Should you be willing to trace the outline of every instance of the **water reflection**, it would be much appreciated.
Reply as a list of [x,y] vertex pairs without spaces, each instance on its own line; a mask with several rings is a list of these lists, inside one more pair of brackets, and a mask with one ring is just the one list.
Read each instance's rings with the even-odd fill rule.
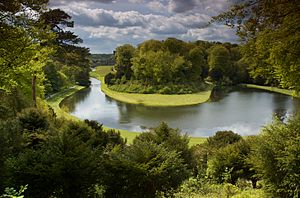
[[157,125],[162,121],[166,122],[172,127],[181,129],[183,132],[187,132],[193,136],[209,136],[219,130],[232,130],[243,135],[250,135],[257,134],[261,127],[272,120],[273,114],[276,114],[280,119],[284,119],[300,108],[300,101],[284,95],[277,94],[251,89],[232,89],[220,92],[215,90],[213,95],[212,102],[192,106],[180,107],[148,107],[141,105],[132,105],[116,101],[107,96],[100,91],[100,82],[95,79],[91,79],[92,83],[91,87],[77,93],[63,101],[63,105],[66,105],[70,110],[71,114],[83,119],[91,119],[96,120],[110,127],[135,131],[141,131]]

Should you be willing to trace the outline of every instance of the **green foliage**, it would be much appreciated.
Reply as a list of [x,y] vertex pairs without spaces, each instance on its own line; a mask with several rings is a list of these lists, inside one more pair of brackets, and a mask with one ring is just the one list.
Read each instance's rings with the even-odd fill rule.
[[207,175],[214,180],[220,183],[224,183],[223,182],[235,184],[239,179],[247,179],[253,181],[253,186],[256,187],[256,180],[257,180],[254,176],[255,172],[251,170],[252,167],[248,164],[247,159],[250,152],[250,146],[245,140],[239,140],[241,141],[231,144],[219,149],[209,158],[208,162]]
[[232,27],[237,25],[237,33],[246,44],[242,47],[242,53],[244,61],[249,65],[250,73],[257,83],[276,86],[280,86],[284,88],[294,89],[299,91],[300,87],[299,82],[299,70],[300,66],[299,59],[299,44],[300,38],[298,33],[300,29],[299,1],[295,0],[285,0],[281,1],[277,0],[270,2],[266,0],[248,0],[239,2],[234,5],[227,11],[215,17],[214,16],[214,21],[222,22]]
[[160,125],[149,132],[145,132],[138,136],[136,138],[133,142],[138,141],[144,141],[156,143],[158,145],[162,145],[166,148],[170,150],[173,150],[179,153],[180,157],[184,160],[184,163],[188,165],[189,169],[191,166],[191,152],[188,145],[189,141],[189,139],[187,135],[182,136],[179,130],[170,128],[166,123],[162,122]]
[[219,82],[225,77],[231,77],[232,65],[232,64],[229,51],[225,47],[221,45],[218,45],[211,48],[210,51],[208,59],[209,71],[209,75],[213,81]]
[[296,116],[288,121],[288,123],[282,123],[278,120],[276,120],[270,125],[263,129],[261,134],[258,136],[258,140],[254,145],[252,154],[250,160],[258,174],[259,177],[265,182],[267,190],[273,193],[273,196],[278,197],[296,197],[300,195],[299,189],[300,171],[299,173],[300,160],[299,156],[300,150],[300,117]]
[[132,45],[126,44],[125,45],[117,47],[115,53],[115,57],[116,63],[114,67],[116,71],[116,77],[119,78],[120,78],[125,75],[126,79],[130,79],[132,75],[131,65],[132,67],[131,59],[133,58],[135,51],[135,49]]
[[235,133],[231,131],[217,131],[214,136],[210,137],[207,139],[208,145],[211,148],[215,149],[219,149],[219,148],[227,146],[227,145],[235,143],[241,140],[243,138],[240,135]]
[[5,190],[5,194],[1,195],[0,197],[3,198],[24,198],[24,195],[22,195],[25,191],[27,189],[28,185],[24,185],[26,186],[21,186],[19,191],[17,191],[13,188],[6,188]]
[[118,47],[115,54],[116,60],[115,70],[117,74],[109,74],[107,80],[109,87],[115,91],[133,93],[149,93],[172,94],[184,94],[193,93],[205,90],[206,87],[203,79],[209,75],[210,79],[219,84],[229,85],[247,81],[248,74],[244,64],[238,64],[241,58],[239,48],[236,44],[224,43],[225,44],[217,43],[201,42],[189,43],[173,38],[169,38],[164,41],[150,40],[141,43],[136,50],[128,44]]
[[46,114],[40,110],[39,110],[35,108],[29,108],[25,109],[18,114],[18,118],[20,123],[20,125],[23,130],[27,130],[34,131],[39,129],[46,130],[48,129],[49,125],[48,119]]
[[106,190],[106,197],[154,197],[157,191],[167,191],[180,185],[183,180],[187,178],[188,172],[185,164],[176,151],[172,151],[164,147],[164,145],[158,145],[150,141],[135,140],[131,146],[126,148],[122,154],[112,154],[109,161],[108,168],[110,171],[109,181],[107,182],[108,186]]

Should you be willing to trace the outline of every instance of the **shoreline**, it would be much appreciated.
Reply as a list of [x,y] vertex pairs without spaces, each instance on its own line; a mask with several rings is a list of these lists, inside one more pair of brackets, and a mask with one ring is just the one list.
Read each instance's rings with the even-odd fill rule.
[[241,84],[239,85],[238,86],[246,88],[258,89],[272,92],[277,93],[278,93],[291,96],[295,98],[300,98],[300,94],[298,93],[297,95],[296,91],[292,90],[277,88],[278,87],[264,86],[252,84]]
[[[76,86],[70,88],[65,90],[63,90],[55,94],[50,98],[46,100],[47,104],[51,106],[58,117],[64,117],[67,119],[82,121],[82,120],[70,114],[62,108],[60,106],[61,102],[68,97],[69,97],[78,91],[82,90],[83,89],[87,87],[85,87],[76,85]],[[122,137],[127,140],[127,143],[130,144],[132,143],[134,138],[142,133],[143,132],[137,132],[120,129],[107,127],[108,126],[103,125],[103,130],[108,130],[112,129],[118,132],[119,131]],[[195,145],[200,144],[206,141],[207,137],[193,137],[189,136],[190,139],[189,144],[191,146]]]
[[[91,77],[95,78],[101,81],[101,90],[108,96],[118,101],[127,103],[148,106],[167,107],[174,106],[172,107],[181,106],[189,106],[204,103],[209,101],[211,95],[212,89],[206,91],[190,94],[174,94],[170,95],[160,94],[147,94],[129,93],[113,91],[104,83],[104,79],[105,73],[100,73],[98,70],[102,68],[97,67],[95,71],[90,72]],[[108,66],[106,69],[110,67]]]

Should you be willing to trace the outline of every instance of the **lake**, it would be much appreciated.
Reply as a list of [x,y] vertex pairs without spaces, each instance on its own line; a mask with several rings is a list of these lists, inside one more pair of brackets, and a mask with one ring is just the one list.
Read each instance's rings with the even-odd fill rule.
[[225,94],[214,93],[218,96],[218,100],[213,99],[211,102],[191,106],[175,107],[149,107],[141,105],[136,105],[119,102],[105,95],[100,89],[101,82],[96,79],[92,78],[90,87],[80,91],[69,97],[64,100],[60,105],[67,107],[71,114],[81,119],[86,119],[95,120],[109,127],[119,129],[125,129],[131,131],[143,131],[156,126],[163,121],[167,122],[171,127],[180,129],[183,133],[187,133],[191,136],[212,136],[216,131],[225,130],[231,130],[242,135],[253,135],[258,134],[261,128],[268,123],[272,121],[272,118],[275,114],[284,120],[294,113],[300,111],[300,100],[285,95],[263,91],[255,89],[241,88],[235,89]]

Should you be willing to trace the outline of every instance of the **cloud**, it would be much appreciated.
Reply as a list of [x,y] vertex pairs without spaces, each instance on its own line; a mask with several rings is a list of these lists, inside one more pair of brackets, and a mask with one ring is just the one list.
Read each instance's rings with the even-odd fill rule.
[[[76,0],[50,0],[50,6],[54,6],[68,4],[78,1]],[[101,3],[105,3],[107,4],[112,3],[115,1],[113,0],[82,0],[79,2],[90,2]]]
[[125,43],[129,43],[135,45],[149,39],[154,39],[163,40],[169,37],[173,37],[190,41],[199,40],[222,41],[235,41],[234,30],[228,28],[220,25],[215,25],[202,29],[198,28],[204,26],[210,21],[212,15],[217,14],[227,8],[231,4],[227,1],[221,0],[126,0],[103,0],[99,1],[95,0],[84,0],[79,2],[74,0],[50,0],[51,5],[60,4],[51,8],[60,8],[70,14],[75,22],[75,26],[72,30],[82,38],[86,47],[90,47],[92,53],[111,53],[117,46]]
[[167,7],[159,1],[155,0],[156,1],[152,1],[147,4],[148,7],[155,12],[162,12],[166,11]]
[[179,13],[185,12],[193,9],[196,5],[194,0],[170,0],[169,3],[169,9],[174,12]]

